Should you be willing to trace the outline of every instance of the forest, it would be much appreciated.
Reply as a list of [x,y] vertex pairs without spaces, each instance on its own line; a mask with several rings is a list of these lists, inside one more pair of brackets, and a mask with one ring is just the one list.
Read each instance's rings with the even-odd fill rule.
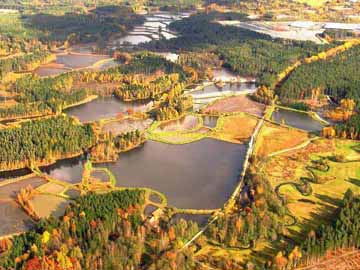
[[172,269],[184,270],[195,266],[190,250],[180,254],[176,250],[184,239],[189,239],[198,229],[197,224],[181,220],[172,224],[167,220],[161,220],[155,224],[150,224],[142,214],[144,203],[144,190],[123,190],[102,194],[89,193],[77,199],[69,206],[61,219],[50,218],[46,220],[41,220],[33,231],[15,237],[13,241],[4,244],[10,249],[0,257],[0,269],[13,270],[19,269],[32,270],[60,269],[65,270],[80,270],[137,269],[141,268],[153,270]]
[[359,107],[360,93],[358,90],[360,87],[360,82],[358,79],[360,75],[360,46],[354,46],[354,47],[329,59],[316,61],[309,64],[302,65],[294,71],[276,91],[280,98],[284,100],[311,98],[315,90],[319,90],[320,93],[330,96],[339,101],[344,98],[347,98],[355,100]]
[[60,112],[66,107],[84,100],[91,94],[104,95],[110,95],[114,93],[120,98],[126,100],[156,99],[160,98],[162,93],[168,92],[181,82],[188,80],[189,74],[180,65],[170,62],[159,56],[152,54],[139,53],[132,56],[130,63],[121,65],[102,71],[78,71],[62,74],[55,77],[40,78],[33,75],[27,75],[17,80],[14,84],[9,87],[9,91],[16,94],[15,98],[16,104],[10,107],[0,108],[0,117],[6,119],[36,115],[45,115]]
[[139,146],[145,142],[146,140],[145,134],[140,132],[139,130],[134,130],[114,136],[111,132],[105,133],[100,135],[97,144],[93,147],[92,147],[90,152],[91,156],[91,160],[94,162],[101,163],[111,161],[116,161],[119,157],[119,153],[123,152],[128,151]]
[[257,78],[257,84],[266,86],[272,88],[274,88],[278,75],[289,66],[300,60],[322,51],[326,47],[317,45],[311,42],[301,42],[285,40],[278,40],[272,41],[257,39],[255,40],[250,40],[240,43],[233,43],[219,48],[217,52],[223,60],[224,62],[223,66],[229,68],[233,71],[242,76],[251,76]]
[[62,157],[71,154],[80,154],[85,150],[91,147],[95,142],[95,137],[92,128],[88,125],[83,126],[76,123],[74,119],[62,115],[60,116],[47,118],[39,120],[26,121],[22,123],[17,127],[0,130],[0,166],[2,170],[20,168],[30,166],[35,162],[40,162]]
[[61,112],[63,108],[83,100],[88,96],[88,92],[85,88],[71,90],[73,84],[73,80],[71,76],[65,74],[55,77],[41,78],[31,75],[27,75],[17,80],[11,88],[11,91],[17,94],[15,98],[16,103],[14,106],[2,108],[0,110],[0,118],[12,118],[36,115],[43,115],[57,113]]

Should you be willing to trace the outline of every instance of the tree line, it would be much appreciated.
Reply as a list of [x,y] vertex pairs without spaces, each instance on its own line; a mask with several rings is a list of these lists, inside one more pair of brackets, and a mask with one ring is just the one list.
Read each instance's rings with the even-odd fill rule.
[[22,72],[29,71],[33,70],[42,64],[50,61],[53,60],[54,56],[50,53],[46,51],[34,51],[36,52],[21,55],[19,56],[11,57],[3,59],[0,59],[0,79],[1,79],[6,76],[9,72]]
[[360,87],[360,81],[358,80],[360,67],[360,46],[354,46],[346,51],[328,59],[315,61],[309,64],[302,65],[295,70],[276,91],[280,98],[286,100],[310,98],[314,96],[314,92],[329,95],[339,101],[344,98],[353,99],[358,103],[360,99],[360,93],[358,90]]
[[36,162],[40,162],[56,158],[60,158],[69,154],[81,153],[86,149],[90,148],[95,143],[95,137],[92,128],[88,125],[83,126],[76,123],[74,119],[64,116],[59,116],[38,120],[28,121],[21,123],[19,127],[4,129],[0,130],[0,166],[2,170],[7,170],[29,166]]

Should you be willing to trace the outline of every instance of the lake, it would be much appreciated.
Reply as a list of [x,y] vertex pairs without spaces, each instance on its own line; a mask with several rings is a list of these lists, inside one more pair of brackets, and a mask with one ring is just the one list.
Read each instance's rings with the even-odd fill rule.
[[121,113],[125,113],[127,109],[132,109],[135,111],[145,111],[148,107],[149,101],[124,102],[114,96],[108,97],[100,97],[90,102],[76,106],[70,108],[65,110],[65,113],[71,116],[75,116],[82,122],[96,121],[102,119],[112,118],[117,116],[117,114]]
[[149,187],[164,193],[167,197],[170,205],[180,208],[192,208],[197,209],[218,208],[222,207],[233,191],[238,182],[238,176],[241,171],[246,152],[247,146],[245,145],[233,144],[212,139],[204,139],[199,141],[183,145],[172,145],[151,141],[146,142],[143,147],[121,154],[119,160],[114,163],[96,165],[94,166],[107,167],[117,177],[117,185],[123,187]]

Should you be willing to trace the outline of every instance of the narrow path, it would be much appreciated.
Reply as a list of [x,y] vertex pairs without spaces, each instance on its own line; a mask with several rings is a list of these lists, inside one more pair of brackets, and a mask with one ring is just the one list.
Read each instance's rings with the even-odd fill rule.
[[[236,197],[239,195],[243,187],[245,177],[247,169],[249,165],[249,159],[252,155],[255,147],[256,139],[263,124],[265,119],[264,115],[257,125],[250,140],[248,149],[246,155],[239,183],[232,195],[224,207],[224,211],[228,210],[226,209],[231,209],[234,205]],[[201,230],[196,234],[186,243],[184,245],[180,250],[181,251],[185,249],[200,236],[205,232],[208,227],[218,219],[220,214],[222,211],[220,210],[214,214],[214,216],[210,222]]]
[[278,151],[272,153],[267,156],[270,157],[271,157],[285,153],[295,150],[298,150],[306,147],[312,142],[316,140],[320,139],[320,137],[315,137],[300,144],[294,147],[285,149]]

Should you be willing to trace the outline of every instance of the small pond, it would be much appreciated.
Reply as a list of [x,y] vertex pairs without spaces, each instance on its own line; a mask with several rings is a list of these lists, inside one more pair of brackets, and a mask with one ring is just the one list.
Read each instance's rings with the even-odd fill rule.
[[281,109],[275,110],[272,115],[272,119],[276,122],[279,123],[283,123],[289,126],[290,126],[308,131],[321,131],[323,127],[323,125],[318,121],[317,121],[307,114],[290,110]]
[[203,122],[205,126],[212,128],[215,128],[217,124],[218,117],[216,116],[211,116],[205,115],[201,118],[203,118]]
[[80,183],[82,179],[83,165],[83,158],[81,157],[75,157],[77,158],[66,159],[58,161],[54,164],[49,166],[39,168],[42,172],[47,174],[51,177],[59,180],[71,183]]
[[34,224],[30,217],[14,202],[1,203],[0,206],[1,223],[0,230],[0,236],[16,233],[25,231],[33,228]]

